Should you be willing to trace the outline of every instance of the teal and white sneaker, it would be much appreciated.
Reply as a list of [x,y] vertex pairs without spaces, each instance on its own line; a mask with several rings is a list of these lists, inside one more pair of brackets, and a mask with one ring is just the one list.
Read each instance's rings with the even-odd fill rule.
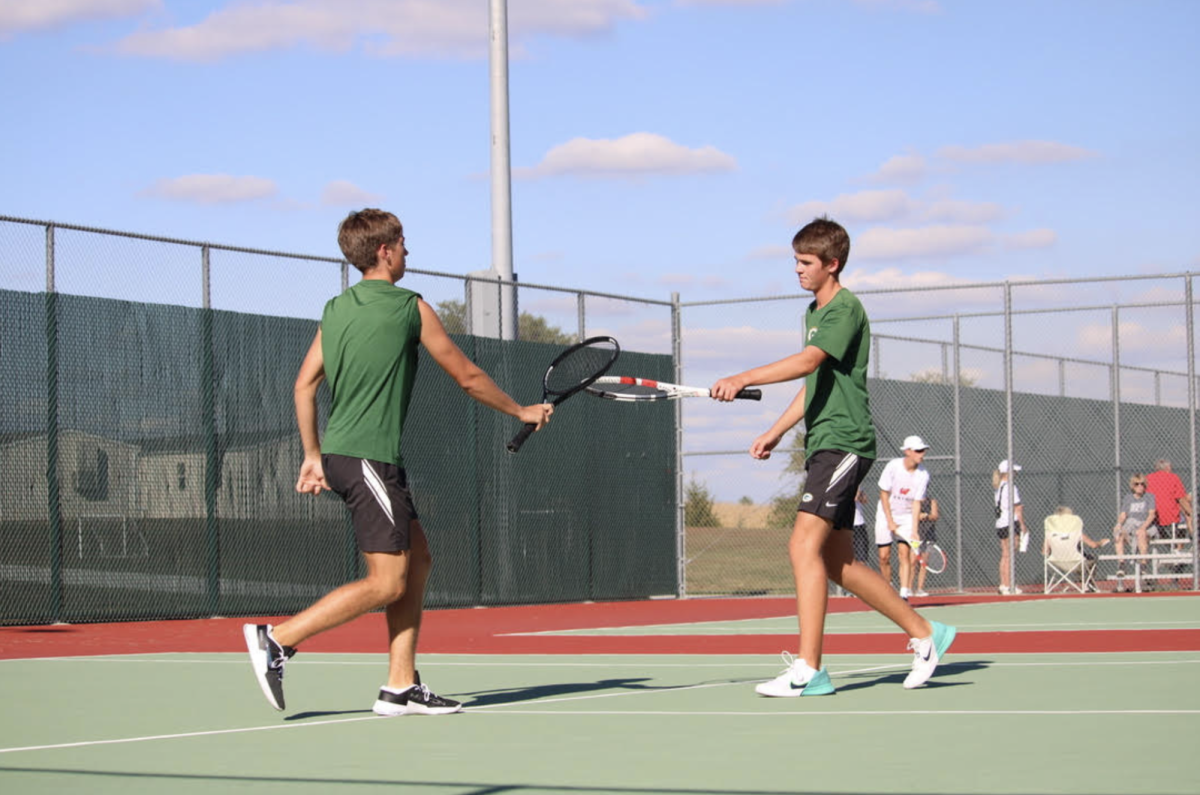
[[930,621],[933,631],[930,637],[921,639],[911,638],[907,647],[914,652],[913,668],[903,683],[906,689],[914,689],[926,683],[954,641],[957,632],[956,628],[934,621]]
[[756,686],[756,692],[761,695],[771,697],[790,697],[828,695],[836,693],[826,668],[814,669],[802,659],[796,658],[785,650],[782,657],[786,665],[785,670],[774,679]]

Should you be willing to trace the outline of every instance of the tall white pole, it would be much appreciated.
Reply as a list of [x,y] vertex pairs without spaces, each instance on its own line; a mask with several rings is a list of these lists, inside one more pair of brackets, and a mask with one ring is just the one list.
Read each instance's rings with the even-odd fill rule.
[[[514,282],[512,234],[510,135],[509,126],[507,5],[507,0],[490,0],[491,174],[492,242],[492,267],[502,282]],[[516,304],[513,286],[501,285],[501,317],[500,330],[502,339],[515,339],[517,326]]]

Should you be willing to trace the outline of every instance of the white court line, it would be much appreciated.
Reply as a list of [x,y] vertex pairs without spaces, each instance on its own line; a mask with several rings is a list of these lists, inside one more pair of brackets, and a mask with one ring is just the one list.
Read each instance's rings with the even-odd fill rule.
[[27,751],[49,750],[82,747],[174,739],[264,731],[290,729],[355,722],[378,719],[382,716],[372,715],[363,717],[338,719],[298,724],[275,725],[214,730],[99,740],[95,740],[22,747],[0,748],[0,754]]
[[[604,661],[564,662],[546,662],[522,660],[498,661],[494,655],[479,655],[490,659],[477,661],[441,661],[429,658],[436,655],[422,655],[423,667],[472,667],[487,668],[532,667],[555,668],[594,668],[601,665],[607,668],[725,668],[746,666],[759,667],[779,667],[777,660],[736,660],[732,662],[685,662],[669,663],[614,660],[608,655],[594,655]],[[137,657],[124,658],[120,656],[17,658],[0,662],[115,663],[205,665],[246,665],[239,652],[237,659],[149,659]],[[1168,660],[1086,660],[1070,661],[1054,660],[1042,662],[998,662],[989,660],[989,667],[1069,667],[1200,664],[1199,658]],[[288,666],[379,666],[387,662],[382,659],[371,661],[303,659],[290,661]],[[1114,654],[1114,652],[1018,652],[965,656],[954,653],[963,662],[979,657],[1032,656],[1067,656],[1077,654]],[[852,655],[859,661],[873,658],[890,659],[907,656],[903,651],[892,654]],[[1172,651],[1128,652],[1148,655],[1181,653]],[[774,655],[726,655],[730,657],[774,658]],[[828,667],[836,669],[839,663],[831,662]],[[897,663],[893,667],[905,667],[908,663]],[[945,664],[952,667],[956,661],[950,660]],[[196,654],[216,654],[212,652],[197,652]],[[825,655],[832,658],[840,655]]]
[[[1090,710],[1042,710],[1020,709],[1018,710],[870,710],[778,712],[718,711],[667,711],[575,710],[510,710],[486,713],[496,715],[556,715],[579,716],[589,715],[602,716],[614,715],[629,716],[717,716],[782,717],[803,718],[817,716],[827,717],[834,716],[901,716],[905,717],[917,715],[960,716],[995,715],[1048,716],[1133,715],[1200,715],[1200,709],[1172,710],[1168,709]],[[481,711],[476,707],[472,712]]]
[[[720,711],[564,710],[512,709],[504,704],[469,708],[468,713],[512,715],[581,715],[726,716],[787,716],[796,717],[849,715],[853,716],[912,715],[1181,715],[1200,714],[1200,710],[1156,710],[1152,709],[1122,710],[921,710],[835,711],[772,713],[737,711]],[[0,748],[0,754],[176,739],[324,726],[381,719],[379,715],[337,719],[303,723],[214,730],[19,747]],[[695,685],[545,699],[536,703],[546,704],[627,696],[644,696],[670,692],[749,684],[759,679]],[[830,675],[835,678],[892,669],[904,669],[905,665],[886,665],[837,672]]]

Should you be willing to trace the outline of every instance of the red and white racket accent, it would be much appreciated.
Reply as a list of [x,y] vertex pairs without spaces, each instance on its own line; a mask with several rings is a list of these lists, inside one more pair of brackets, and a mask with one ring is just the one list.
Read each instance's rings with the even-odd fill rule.
[[[590,394],[607,399],[632,402],[670,400],[688,397],[711,397],[710,389],[674,384],[650,379],[626,376],[601,376],[586,388]],[[761,389],[742,389],[735,397],[739,399],[761,400]]]

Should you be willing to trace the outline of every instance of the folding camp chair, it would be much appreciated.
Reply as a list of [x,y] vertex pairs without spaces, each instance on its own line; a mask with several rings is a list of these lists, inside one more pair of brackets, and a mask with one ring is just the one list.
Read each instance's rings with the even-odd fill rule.
[[1045,593],[1051,593],[1060,586],[1064,591],[1072,589],[1083,594],[1094,587],[1093,580],[1095,567],[1094,562],[1086,559],[1082,551],[1083,520],[1075,514],[1054,514],[1044,519],[1044,530],[1048,548],[1044,561],[1044,571]]

